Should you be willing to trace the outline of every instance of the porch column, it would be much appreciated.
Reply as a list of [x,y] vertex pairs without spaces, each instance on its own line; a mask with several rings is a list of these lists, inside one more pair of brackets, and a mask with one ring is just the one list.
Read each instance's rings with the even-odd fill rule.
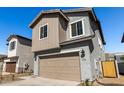
[[6,70],[6,62],[3,62],[3,72],[7,71]]
[[38,76],[39,74],[39,56],[36,56],[34,60],[34,76]]
[[17,74],[19,71],[19,58],[16,62],[16,66],[15,71]]

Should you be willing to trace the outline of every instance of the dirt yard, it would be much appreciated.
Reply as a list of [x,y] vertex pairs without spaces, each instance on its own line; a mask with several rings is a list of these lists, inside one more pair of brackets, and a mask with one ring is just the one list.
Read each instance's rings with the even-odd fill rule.
[[1,76],[0,74],[0,84],[9,83],[17,81],[24,80],[19,77],[30,76],[33,74],[29,73],[25,73],[19,74],[11,73],[3,72]]
[[93,86],[124,86],[124,75],[120,75],[120,77],[118,78],[104,78],[94,82]]

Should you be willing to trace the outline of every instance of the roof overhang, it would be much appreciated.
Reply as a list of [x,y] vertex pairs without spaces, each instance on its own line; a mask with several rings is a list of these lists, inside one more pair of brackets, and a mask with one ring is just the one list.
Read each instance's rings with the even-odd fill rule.
[[58,13],[59,14],[68,21],[69,21],[69,18],[64,14],[62,10],[58,9],[55,10],[43,11],[39,13],[35,19],[29,24],[29,27],[32,28],[35,26],[38,21],[40,21],[40,19],[41,19],[43,15],[47,14],[51,14]]
[[[20,38],[25,39],[31,41],[33,41],[31,39],[18,35],[10,35],[7,40],[8,41],[9,41],[13,38],[18,38],[16,39]],[[8,43],[7,44],[8,46]]]
[[99,30],[100,35],[102,40],[102,43],[105,45],[106,44],[103,33],[100,22],[97,17],[95,13],[93,7],[92,9],[89,13],[94,20],[97,25],[97,26]]
[[100,35],[102,40],[102,43],[105,45],[106,44],[103,33],[100,22],[97,17],[95,13],[93,8],[89,9],[87,11],[89,15],[94,21],[96,23],[99,30]]
[[7,41],[9,41],[13,38],[17,38],[17,36],[15,35],[10,35],[7,39]]
[[98,19],[96,22],[99,29],[99,30],[103,44],[106,45],[106,44],[103,33],[100,22]]

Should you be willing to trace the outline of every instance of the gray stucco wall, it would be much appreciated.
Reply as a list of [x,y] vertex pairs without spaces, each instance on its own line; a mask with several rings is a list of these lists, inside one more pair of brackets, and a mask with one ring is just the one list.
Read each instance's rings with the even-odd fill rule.
[[[80,37],[85,37],[91,35],[92,34],[90,28],[90,24],[89,20],[88,13],[84,13],[80,12],[82,13],[69,13],[65,15],[68,16],[69,20],[69,24],[73,22],[79,20],[81,20],[82,18],[84,25],[84,33],[86,33],[82,36]],[[67,39],[66,38],[67,41],[73,39],[71,38],[70,37],[70,27],[69,26],[71,25],[68,25],[68,27],[66,33],[67,37],[66,35]]]
[[[101,74],[102,73],[101,62],[102,60],[103,62],[104,54],[104,53],[100,48],[96,37],[95,36],[92,40],[92,42],[90,46],[92,46],[89,48],[93,50],[91,52],[90,50],[91,59],[91,63],[92,71],[91,69],[92,73],[92,77],[95,79],[97,76],[97,75],[99,72],[99,70]],[[100,62],[98,64],[98,66],[96,62]],[[97,71],[98,71],[98,72],[97,73]]]
[[92,71],[92,75],[94,79],[98,76],[97,75],[101,74],[102,75],[101,61],[104,61],[105,59],[104,46],[102,43],[102,48],[99,43],[100,43],[99,40],[102,42],[102,41],[99,31],[94,22],[90,20],[90,24],[91,30],[95,35],[93,39],[92,38],[92,43],[90,45],[91,47],[90,48],[94,51],[90,51],[91,57],[91,61],[92,65],[91,63]]
[[31,50],[31,46],[23,45],[18,42],[17,52],[19,52],[17,54],[19,57],[18,67],[21,72],[22,68],[24,68],[25,63],[26,64],[29,64],[29,70],[33,70],[33,63],[34,65],[33,58],[34,55]]

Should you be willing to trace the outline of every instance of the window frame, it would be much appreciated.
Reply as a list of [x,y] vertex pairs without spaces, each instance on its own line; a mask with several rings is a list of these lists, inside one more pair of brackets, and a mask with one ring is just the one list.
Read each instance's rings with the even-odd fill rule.
[[[84,22],[84,18],[77,20],[70,23],[69,24],[70,34],[70,38],[74,38],[84,36],[85,35]],[[71,25],[78,22],[81,21],[82,22],[82,26],[83,34],[74,36],[72,36],[72,30]]]
[[[11,41],[9,45],[9,51],[12,51],[16,49],[16,45],[16,41]],[[11,50],[11,44],[14,43],[15,43],[14,46],[13,50],[12,48]]]
[[[39,40],[45,39],[48,38],[48,23],[45,24],[40,26],[39,29]],[[40,37],[41,33],[41,27],[45,27],[43,26],[47,26],[47,37],[41,38],[40,39],[41,35]]]

